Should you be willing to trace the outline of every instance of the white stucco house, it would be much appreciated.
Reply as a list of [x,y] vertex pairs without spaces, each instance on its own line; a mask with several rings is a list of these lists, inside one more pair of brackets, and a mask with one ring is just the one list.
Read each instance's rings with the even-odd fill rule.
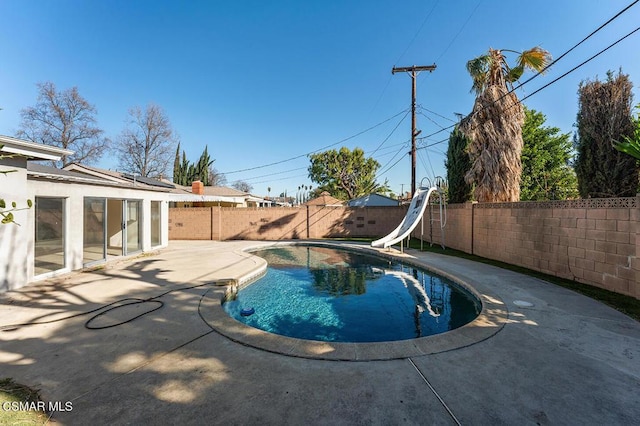
[[[61,170],[34,163],[29,160],[57,160],[72,153],[67,150],[0,135],[0,171],[9,171],[0,175],[0,196],[6,203],[5,212],[12,207],[10,202],[15,202],[17,210],[12,212],[16,223],[0,224],[0,292],[19,288],[31,282],[103,262],[121,256],[129,256],[163,247],[168,244],[168,206],[173,186],[149,179],[127,179],[124,175],[111,177],[74,170]],[[31,208],[27,208],[27,199],[34,203]]]

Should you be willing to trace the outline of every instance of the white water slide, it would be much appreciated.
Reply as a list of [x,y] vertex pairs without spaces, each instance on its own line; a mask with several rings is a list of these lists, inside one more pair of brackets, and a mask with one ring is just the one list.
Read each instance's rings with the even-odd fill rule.
[[407,238],[420,221],[428,204],[430,197],[434,191],[438,191],[437,187],[434,186],[430,188],[421,188],[417,189],[410,204],[409,209],[405,217],[398,227],[386,236],[371,243],[371,247],[378,247],[387,248]]

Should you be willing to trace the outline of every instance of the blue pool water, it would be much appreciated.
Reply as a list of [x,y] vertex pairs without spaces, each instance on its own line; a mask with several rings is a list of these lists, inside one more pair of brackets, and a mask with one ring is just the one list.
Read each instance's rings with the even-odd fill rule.
[[[226,300],[222,306],[230,316],[248,325],[268,332],[301,339],[340,342],[379,342],[409,339],[441,333],[460,327],[476,318],[481,310],[480,302],[469,292],[447,279],[414,267],[391,262],[385,259],[333,248],[309,246],[287,246],[252,252],[266,259],[269,265],[266,275],[238,292],[234,300]],[[242,315],[242,310],[254,310],[251,315]]]

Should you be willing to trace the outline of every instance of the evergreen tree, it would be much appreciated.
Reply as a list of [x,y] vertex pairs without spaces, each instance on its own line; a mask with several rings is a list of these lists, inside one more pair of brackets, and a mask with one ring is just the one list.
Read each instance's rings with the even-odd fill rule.
[[447,170],[448,192],[448,202],[453,203],[463,203],[472,199],[473,187],[465,181],[465,176],[471,168],[471,161],[467,152],[469,141],[456,125],[449,138],[449,142],[445,164]]
[[194,166],[194,172],[193,179],[202,181],[205,186],[210,186],[210,178],[209,171],[214,161],[210,159],[208,152],[208,146],[206,146],[198,161]]
[[547,118],[542,113],[525,108],[525,119],[523,127],[523,138],[524,144],[522,154],[522,164],[523,170],[520,185],[520,199],[524,201],[531,200],[537,201],[574,198],[578,197],[577,184],[575,173],[569,164],[573,154],[572,146],[569,134],[561,134],[559,128],[543,126]]
[[575,167],[580,195],[584,198],[595,197],[613,197],[634,196],[638,189],[638,167],[635,159],[613,148],[616,142],[633,136],[634,128],[632,113],[632,84],[628,76],[620,71],[615,75],[609,70],[606,81],[583,81],[579,87],[579,109],[577,117],[577,132],[574,138],[574,142],[577,152]]
[[180,165],[180,144],[178,141],[178,143],[175,156],[173,170],[173,183],[177,183],[182,181],[181,171],[182,172]]

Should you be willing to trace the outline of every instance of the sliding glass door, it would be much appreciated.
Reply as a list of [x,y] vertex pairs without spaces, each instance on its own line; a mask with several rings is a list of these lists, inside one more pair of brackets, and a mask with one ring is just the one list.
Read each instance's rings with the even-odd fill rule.
[[124,223],[126,239],[126,244],[125,255],[142,250],[141,235],[141,230],[142,226],[141,219],[141,201],[137,200],[125,200],[124,202],[126,219],[125,219]]
[[65,200],[62,198],[50,198],[36,197],[35,202],[35,225],[34,264],[34,275],[37,275],[65,268]]
[[83,263],[87,264],[106,259],[106,248],[105,239],[106,223],[105,219],[106,215],[106,200],[95,198],[84,198],[83,227]]
[[99,261],[106,260],[108,256],[120,256],[134,253],[142,250],[142,202],[138,200],[131,200],[96,198],[85,198],[84,202],[83,251],[83,261],[84,265]]

